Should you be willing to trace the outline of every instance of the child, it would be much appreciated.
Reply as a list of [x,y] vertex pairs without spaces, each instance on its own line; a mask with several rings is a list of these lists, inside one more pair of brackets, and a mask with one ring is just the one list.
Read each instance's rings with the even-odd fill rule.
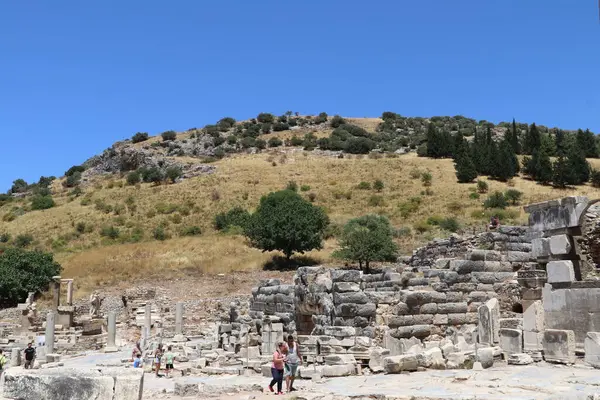
[[273,379],[272,380],[268,387],[271,392],[274,392],[273,385],[277,382],[277,393],[275,394],[281,395],[283,394],[282,389],[284,370],[285,354],[284,356],[285,348],[285,343],[281,342],[278,345],[276,350],[273,355],[273,362],[271,370]]
[[133,364],[133,368],[141,368],[143,367],[142,363],[141,354],[139,353],[137,353]]
[[173,366],[175,354],[172,351],[172,346],[168,346],[168,351],[165,355],[166,371],[166,377],[168,378],[171,371],[174,369],[174,364]]

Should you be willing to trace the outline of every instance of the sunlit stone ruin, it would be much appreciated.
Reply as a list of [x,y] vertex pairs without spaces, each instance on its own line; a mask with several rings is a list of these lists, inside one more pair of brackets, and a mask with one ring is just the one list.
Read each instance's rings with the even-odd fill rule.
[[[20,324],[1,327],[0,345],[13,367],[7,369],[1,380],[5,399],[80,399],[205,398],[231,392],[263,392],[271,375],[271,359],[277,345],[291,334],[296,338],[303,361],[299,371],[299,387],[307,385],[297,398],[327,399],[327,390],[335,390],[337,380],[346,382],[346,392],[334,398],[370,398],[401,399],[385,393],[385,382],[400,386],[413,372],[425,386],[429,377],[453,376],[454,381],[462,379],[459,371],[501,372],[542,370],[562,364],[560,371],[592,371],[587,377],[597,375],[593,368],[600,368],[600,233],[600,206],[584,197],[571,197],[525,206],[530,226],[505,226],[470,237],[453,236],[448,239],[434,241],[392,264],[365,273],[357,269],[299,268],[291,284],[274,279],[260,282],[247,298],[218,306],[213,320],[197,322],[184,303],[171,304],[153,292],[127,292],[118,307],[107,308],[97,293],[91,296],[87,305],[77,306],[73,304],[73,281],[55,277],[52,289],[54,296],[51,310],[40,314],[32,297],[19,306]],[[166,391],[157,385],[157,397],[145,387],[154,351],[158,345],[172,346],[179,371]],[[594,398],[596,383],[575,385],[558,394],[556,398]],[[375,380],[375,375],[388,379],[369,388],[370,392],[352,394],[353,375]],[[37,357],[33,370],[20,368],[22,351],[29,341],[37,344]],[[131,368],[131,354],[136,338],[140,342],[145,369]],[[531,397],[505,398],[553,398],[541,388],[549,382],[541,382],[540,391]],[[66,290],[65,303],[61,303],[61,287]],[[229,375],[228,381],[214,379]]]

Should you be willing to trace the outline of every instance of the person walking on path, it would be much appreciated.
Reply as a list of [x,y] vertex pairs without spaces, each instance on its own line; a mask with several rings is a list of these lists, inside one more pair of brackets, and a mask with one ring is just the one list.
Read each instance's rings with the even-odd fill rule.
[[166,376],[168,378],[170,374],[174,369],[174,360],[175,356],[173,352],[172,351],[172,346],[168,346],[168,350],[164,357],[165,358]]
[[287,344],[288,350],[287,359],[286,363],[288,368],[286,370],[287,374],[285,378],[286,378],[286,386],[287,392],[297,391],[293,386],[294,381],[297,374],[297,370],[299,365],[302,361],[301,356],[299,352],[297,343],[294,340],[293,335],[289,335],[287,339]]
[[36,351],[34,347],[32,347],[32,342],[28,343],[28,347],[24,350],[25,360],[24,369],[29,369],[33,368],[33,366],[36,354]]
[[163,348],[162,344],[159,344],[154,354],[154,358],[155,370],[156,377],[159,377],[159,373],[161,365],[161,361],[163,356]]
[[3,354],[3,352],[0,348],[0,376],[1,376],[4,370],[5,364],[6,366],[7,361],[6,357]]
[[278,345],[276,350],[273,355],[273,362],[271,370],[272,374],[272,380],[268,387],[271,392],[274,392],[273,385],[277,384],[277,390],[276,394],[281,395],[283,394],[282,389],[284,369],[284,365],[286,358],[284,354],[285,343],[281,342]]

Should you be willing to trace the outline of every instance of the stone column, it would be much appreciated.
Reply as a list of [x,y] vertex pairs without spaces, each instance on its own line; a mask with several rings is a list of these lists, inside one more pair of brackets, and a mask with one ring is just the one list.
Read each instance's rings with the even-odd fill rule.
[[47,313],[46,324],[45,339],[46,355],[54,353],[54,345],[55,323],[55,314],[53,310]]
[[145,311],[144,330],[143,335],[146,339],[150,338],[151,334],[151,328],[152,324],[151,315],[151,304],[149,303],[145,305]]
[[107,344],[104,352],[117,352],[116,341],[116,312],[111,310],[108,314],[107,329],[108,333],[107,340]]
[[10,365],[11,367],[15,367],[20,366],[21,362],[21,349],[19,348],[13,348],[11,351]]
[[72,306],[73,304],[73,280],[69,280],[68,282],[67,280],[67,299],[66,301],[68,306]]
[[184,342],[188,340],[183,334],[183,323],[184,307],[184,303],[180,302],[176,304],[175,327],[175,336],[173,341],[178,342]]
[[53,300],[52,307],[53,305],[53,310],[56,311],[60,305],[60,289],[61,285],[60,280],[60,276],[55,276],[53,277],[52,286]]

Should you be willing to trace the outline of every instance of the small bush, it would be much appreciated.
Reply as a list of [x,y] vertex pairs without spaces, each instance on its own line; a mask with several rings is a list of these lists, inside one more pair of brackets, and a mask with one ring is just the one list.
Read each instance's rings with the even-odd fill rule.
[[291,190],[295,192],[299,191],[298,190],[298,186],[296,182],[294,181],[289,181],[286,187],[286,190]]
[[356,187],[356,189],[363,190],[371,190],[371,185],[369,182],[361,181]]
[[214,202],[219,201],[221,198],[221,196],[217,189],[213,189],[212,193],[211,194],[211,200]]
[[170,218],[171,222],[173,222],[175,224],[180,224],[182,221],[182,216],[179,214],[173,214]]
[[422,234],[430,230],[430,225],[428,225],[426,221],[421,221],[414,224],[413,225],[414,230],[421,234]]
[[246,210],[238,206],[233,208],[226,212],[217,214],[214,221],[214,226],[216,230],[222,231],[227,230],[233,226],[237,226],[241,228],[245,228],[250,220],[250,213]]
[[374,188],[377,192],[381,192],[384,188],[384,184],[383,181],[379,180],[376,180],[373,185],[373,190]]
[[339,224],[334,223],[330,223],[325,230],[323,236],[323,238],[327,240],[328,239],[339,237],[343,232],[343,226]]
[[421,175],[421,181],[423,185],[423,186],[427,187],[431,186],[432,182],[432,174],[429,172],[423,172]]
[[76,233],[77,232],[81,234],[85,233],[86,231],[87,226],[86,226],[85,222],[78,222],[75,226]]
[[455,218],[445,218],[440,221],[439,226],[442,229],[451,232],[456,232],[459,230],[460,226],[458,222]]
[[369,198],[368,205],[372,207],[377,207],[382,206],[385,204],[384,199],[382,196],[376,195],[374,195]]
[[418,210],[420,206],[422,201],[420,197],[413,197],[409,199],[409,200],[399,204],[399,208],[400,214],[403,218],[407,217]]
[[162,225],[160,225],[154,229],[153,232],[153,238],[157,240],[163,241],[168,239],[170,237],[169,236]]
[[346,122],[341,116],[337,115],[336,115],[331,119],[330,124],[330,126],[333,128],[337,128],[342,125],[346,123]]
[[171,181],[173,183],[175,183],[178,178],[182,176],[182,171],[180,167],[178,166],[171,166],[166,169],[165,174],[167,179]]
[[487,209],[493,208],[504,209],[508,206],[508,204],[507,200],[502,192],[497,191],[492,194],[486,199],[484,203],[484,207]]
[[202,234],[202,231],[200,227],[196,226],[192,226],[184,228],[183,232],[182,232],[184,236],[197,236]]
[[237,142],[237,137],[235,135],[231,135],[227,137],[227,143],[232,146],[234,146]]
[[177,135],[175,131],[170,130],[162,133],[161,134],[163,141],[172,141],[176,139],[176,135]]
[[300,188],[301,191],[305,192],[310,190],[312,188],[308,185],[302,185]]
[[304,145],[303,144],[303,139],[295,135],[294,134],[290,140],[290,145],[295,147]]
[[11,237],[11,235],[10,234],[5,232],[0,234],[0,243],[8,243],[10,241]]
[[433,196],[434,192],[429,188],[426,188],[426,189],[420,192],[421,196]]
[[140,170],[142,178],[144,182],[161,183],[164,179],[164,175],[162,171],[157,167],[153,167],[149,168]]
[[70,188],[74,187],[78,185],[79,185],[81,178],[81,172],[76,171],[72,174],[67,176],[66,180],[64,182],[64,186]]
[[315,201],[317,197],[318,196],[314,193],[309,193],[308,196],[308,198],[311,203]]
[[283,146],[282,145],[283,143],[279,138],[275,137],[272,137],[267,141],[268,145],[270,148]]
[[520,201],[522,197],[523,193],[515,189],[510,189],[505,192],[504,196],[509,203],[513,205],[517,205]]
[[34,240],[33,236],[30,234],[20,234],[15,237],[14,242],[14,246],[21,248],[23,248],[29,246]]
[[254,143],[255,147],[261,150],[265,149],[267,145],[266,141],[262,139],[256,139]]
[[43,196],[37,195],[32,198],[31,205],[31,209],[34,210],[43,210],[51,208],[55,206],[55,203],[51,196]]
[[257,117],[256,119],[259,123],[264,124],[269,124],[273,123],[275,119],[274,115],[273,115],[269,113],[260,113]]
[[477,183],[477,192],[480,193],[487,193],[489,189],[488,183],[487,182],[482,180],[478,180]]
[[119,229],[113,226],[103,226],[100,231],[100,235],[104,237],[107,237],[114,240],[115,239],[119,238],[120,234],[120,233]]
[[282,122],[278,122],[273,125],[273,131],[278,132],[289,130],[290,127],[289,124]]
[[440,224],[443,219],[443,217],[435,215],[433,216],[429,216],[426,221],[427,224],[429,225],[436,226],[440,225]]
[[328,116],[326,112],[321,112],[318,116],[314,118],[314,122],[315,124],[319,124],[327,122]]
[[447,207],[448,211],[452,212],[453,213],[458,213],[464,210],[464,206],[462,203],[455,201],[452,202],[448,203],[446,207]]
[[68,176],[66,177],[73,175],[78,172],[81,173],[85,171],[85,167],[80,165],[75,165],[70,168],[65,172],[65,176]]
[[271,129],[271,124],[267,123],[263,124],[262,124],[261,128],[261,132],[264,134],[266,134],[270,133]]
[[148,140],[149,136],[148,133],[144,132],[137,132],[137,133],[133,135],[131,139],[133,143],[139,143]]
[[415,168],[410,171],[409,175],[411,179],[420,179],[422,174],[420,170]]
[[133,171],[127,174],[126,180],[127,184],[131,186],[138,184],[141,180],[141,174],[137,171]]
[[410,236],[412,235],[412,231],[410,227],[400,227],[402,228],[395,229],[393,232],[393,236],[396,238],[398,238]]
[[480,199],[480,194],[476,192],[473,192],[469,194],[469,198],[473,200],[477,200]]

